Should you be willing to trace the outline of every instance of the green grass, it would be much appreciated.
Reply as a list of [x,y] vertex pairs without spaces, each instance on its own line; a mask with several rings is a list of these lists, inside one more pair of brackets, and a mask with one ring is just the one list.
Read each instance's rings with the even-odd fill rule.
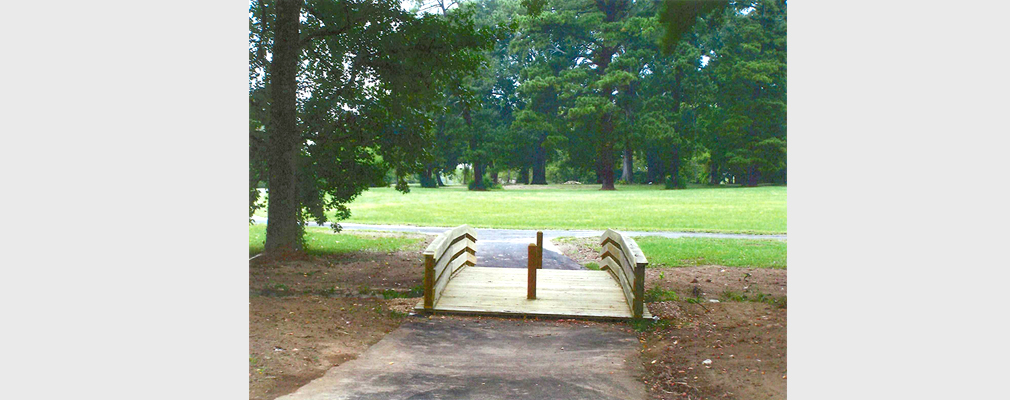
[[743,293],[726,290],[720,294],[721,301],[740,302],[759,302],[783,308],[787,308],[787,297],[785,296],[776,297],[765,293]]
[[[419,237],[399,236],[387,236],[369,237],[344,233],[334,234],[331,229],[322,227],[306,227],[307,254],[318,255],[337,254],[358,251],[366,251],[387,252],[394,251],[420,243],[423,239]],[[266,234],[266,225],[251,225],[249,229],[249,252],[250,257],[263,251]]]
[[639,237],[634,239],[648,259],[650,267],[671,267],[709,265],[719,265],[731,267],[742,267],[786,269],[787,242],[783,241],[771,240],[692,238]]
[[[616,191],[600,191],[598,185],[552,185],[478,192],[466,190],[465,186],[454,186],[431,189],[412,187],[410,193],[402,194],[391,188],[370,188],[349,205],[353,215],[347,222],[374,224],[403,224],[423,226],[455,226],[463,224],[484,228],[541,229],[605,229],[653,231],[688,231],[781,234],[786,232],[786,186],[772,186],[749,188],[699,187],[682,190],[663,190],[661,185],[618,185]],[[256,214],[266,217],[265,208]]]
[[665,290],[657,286],[652,288],[648,290],[644,293],[644,301],[650,303],[654,302],[675,301],[679,301],[680,298],[675,291],[671,290]]

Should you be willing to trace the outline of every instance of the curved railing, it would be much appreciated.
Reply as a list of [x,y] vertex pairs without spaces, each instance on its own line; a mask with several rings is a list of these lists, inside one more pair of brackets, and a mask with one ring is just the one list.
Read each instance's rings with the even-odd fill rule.
[[600,238],[602,263],[601,270],[607,270],[620,283],[634,318],[643,318],[645,268],[649,262],[633,239],[617,231],[607,229]]
[[439,235],[423,252],[425,263],[424,286],[424,307],[425,311],[431,311],[451,278],[460,270],[467,266],[475,266],[476,258],[476,231],[468,225],[462,225],[446,231]]

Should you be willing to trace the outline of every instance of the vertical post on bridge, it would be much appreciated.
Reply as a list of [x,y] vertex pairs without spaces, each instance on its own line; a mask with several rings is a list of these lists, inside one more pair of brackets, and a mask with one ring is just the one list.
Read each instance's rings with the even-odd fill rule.
[[537,243],[536,243],[538,251],[537,258],[537,269],[542,269],[543,259],[543,232],[538,230],[537,235]]
[[536,298],[536,288],[537,262],[537,252],[538,247],[534,244],[528,244],[528,284],[527,299],[531,300]]

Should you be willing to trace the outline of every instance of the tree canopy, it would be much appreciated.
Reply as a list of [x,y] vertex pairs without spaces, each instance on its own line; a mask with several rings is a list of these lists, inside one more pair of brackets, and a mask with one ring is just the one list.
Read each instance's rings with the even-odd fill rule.
[[418,179],[422,187],[437,187],[461,168],[471,190],[485,190],[499,184],[501,172],[521,183],[542,184],[572,180],[597,182],[602,189],[613,190],[617,182],[659,184],[675,190],[689,183],[736,183],[753,186],[763,182],[785,183],[786,162],[786,5],[785,1],[499,0],[417,0],[408,4],[389,0],[253,0],[250,9],[250,214],[258,208],[259,186],[265,184],[269,194],[267,252],[298,252],[304,221],[331,222],[349,217],[348,203],[369,186],[385,186],[392,180],[399,191],[408,192],[407,180]]

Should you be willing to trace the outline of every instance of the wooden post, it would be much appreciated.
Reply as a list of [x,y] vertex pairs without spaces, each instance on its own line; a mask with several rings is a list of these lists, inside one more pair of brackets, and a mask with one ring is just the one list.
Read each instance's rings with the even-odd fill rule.
[[543,253],[543,232],[538,230],[537,235],[537,243],[536,243],[538,251],[537,256],[537,269],[542,269]]
[[642,263],[637,263],[634,269],[635,280],[634,285],[635,297],[633,302],[632,313],[634,318],[642,318],[644,310],[644,294],[645,270],[646,264]]
[[433,309],[434,303],[434,269],[435,261],[432,254],[426,254],[425,257],[424,284],[424,309],[430,311]]
[[536,299],[536,284],[537,264],[536,266],[537,246],[534,244],[528,244],[528,284],[527,299]]

